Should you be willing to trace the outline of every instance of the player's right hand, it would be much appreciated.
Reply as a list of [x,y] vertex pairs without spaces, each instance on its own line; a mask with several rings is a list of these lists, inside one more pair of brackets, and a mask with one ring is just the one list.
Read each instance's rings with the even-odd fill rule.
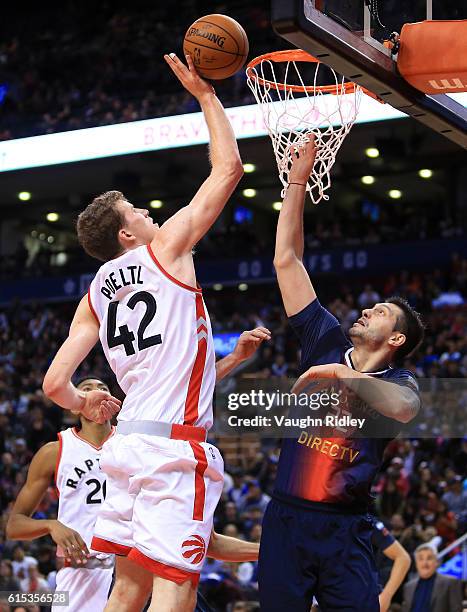
[[107,392],[102,390],[93,390],[85,393],[85,399],[84,404],[80,411],[83,416],[92,421],[97,423],[102,424],[111,419],[120,409],[121,405],[121,401],[111,395]]
[[90,554],[87,546],[78,532],[66,526],[57,520],[51,522],[51,524],[49,532],[51,537],[58,546],[62,548],[66,560],[70,562],[74,561],[76,563],[85,565]]
[[294,144],[291,148],[292,165],[289,176],[289,182],[293,182],[306,184],[312,172],[317,152],[314,134],[308,135],[309,141],[300,146]]
[[186,59],[188,67],[177,57],[175,53],[165,54],[164,58],[185,89],[199,100],[205,95],[214,93],[214,89],[210,83],[199,76],[193,63],[191,56],[187,55]]
[[381,612],[388,612],[389,609],[391,605],[391,599],[384,591],[379,595],[380,611]]

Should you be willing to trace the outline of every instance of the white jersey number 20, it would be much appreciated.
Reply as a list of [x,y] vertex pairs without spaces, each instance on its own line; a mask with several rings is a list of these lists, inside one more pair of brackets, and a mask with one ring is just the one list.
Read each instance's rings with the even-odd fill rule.
[[89,486],[90,490],[86,498],[86,504],[101,504],[105,500],[106,494],[106,481],[101,482],[97,479],[92,479],[86,480],[85,484]]

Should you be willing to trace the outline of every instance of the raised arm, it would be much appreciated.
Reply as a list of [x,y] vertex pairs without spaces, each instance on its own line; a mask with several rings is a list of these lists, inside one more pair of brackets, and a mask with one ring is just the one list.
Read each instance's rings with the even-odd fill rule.
[[190,57],[187,56],[188,68],[174,54],[164,56],[171,69],[184,86],[199,102],[209,129],[211,172],[189,204],[180,210],[165,223],[156,234],[153,244],[164,265],[164,258],[170,261],[191,252],[192,248],[207,232],[219,216],[242,176],[243,169],[234,133],[224,110],[211,85],[198,75]]
[[288,316],[292,316],[302,310],[317,297],[308,274],[303,264],[304,242],[303,215],[307,181],[313,168],[316,152],[314,140],[303,147],[295,149],[295,158],[289,176],[289,183],[279,215],[276,237],[274,264],[285,309]]
[[42,447],[36,454],[32,460],[29,468],[26,482],[19,493],[9,517],[6,528],[6,535],[9,540],[32,540],[47,535],[51,535],[52,539],[61,547],[68,559],[72,558],[78,563],[85,562],[89,552],[85,543],[77,532],[56,520],[30,518],[43,498],[52,480],[59,453],[59,442],[50,442]]
[[99,326],[88,305],[87,296],[83,296],[77,309],[70,328],[69,335],[58,351],[45,376],[43,383],[44,393],[53,401],[62,407],[82,414],[95,422],[102,423],[109,419],[119,410],[121,402],[104,391],[97,390],[86,393],[78,390],[72,383],[71,379],[77,368],[86,357],[97,342],[99,337]]

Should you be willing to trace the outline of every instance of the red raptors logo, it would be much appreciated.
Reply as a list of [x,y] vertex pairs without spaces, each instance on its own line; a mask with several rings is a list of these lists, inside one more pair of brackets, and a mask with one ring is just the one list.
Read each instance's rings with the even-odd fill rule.
[[182,550],[187,549],[182,554],[184,558],[189,560],[191,564],[196,564],[200,563],[203,559],[205,555],[206,551],[206,545],[204,540],[201,536],[197,535],[191,535],[189,539],[185,540],[182,545]]

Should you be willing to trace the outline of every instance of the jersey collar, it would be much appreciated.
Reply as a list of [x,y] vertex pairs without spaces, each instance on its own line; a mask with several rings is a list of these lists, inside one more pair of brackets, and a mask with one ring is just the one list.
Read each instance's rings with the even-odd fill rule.
[[[353,346],[346,350],[344,357],[345,363],[345,364],[352,369],[356,371],[356,369],[353,363],[351,358],[351,354],[354,350]],[[388,367],[382,370],[369,372],[361,372],[370,375],[375,375],[373,376],[381,375],[387,372],[392,369],[390,365]]]
[[104,443],[111,437],[115,434],[116,430],[115,426],[112,425],[108,436],[106,437],[101,446],[97,446],[82,437],[77,430],[76,427],[71,428],[72,434],[83,442],[89,445],[96,450],[101,450],[103,446]]

